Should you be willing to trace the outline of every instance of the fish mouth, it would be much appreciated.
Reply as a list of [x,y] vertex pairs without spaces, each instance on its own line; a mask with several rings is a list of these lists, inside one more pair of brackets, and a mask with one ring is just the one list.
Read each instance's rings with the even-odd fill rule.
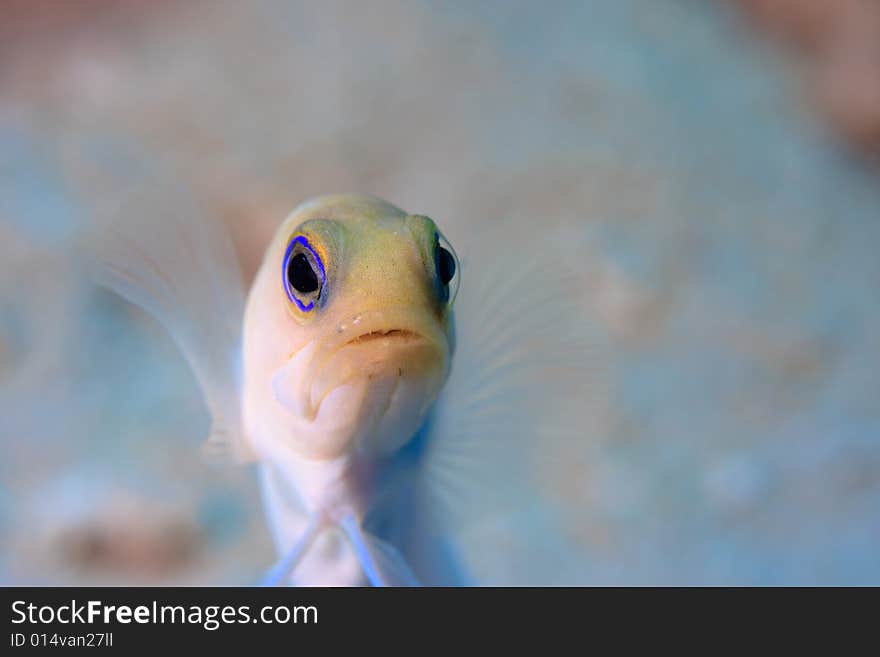
[[360,345],[380,341],[387,341],[397,343],[407,343],[424,341],[425,338],[420,334],[412,330],[400,328],[391,328],[372,330],[357,336],[347,341],[344,346]]
[[438,323],[417,308],[410,312],[395,310],[359,314],[349,321],[339,322],[334,336],[322,346],[314,361],[309,392],[310,406],[317,411],[327,396],[335,389],[361,380],[370,390],[362,394],[368,397],[378,393],[385,384],[404,379],[410,382],[416,379],[444,379],[448,362],[447,339]]
[[450,345],[445,325],[419,308],[394,308],[337,318],[322,335],[295,352],[272,378],[272,389],[276,400],[291,413],[310,423],[320,419],[327,431],[351,431],[352,435],[365,435],[384,422],[391,434],[397,436],[400,427],[419,418],[435,398],[449,371]]

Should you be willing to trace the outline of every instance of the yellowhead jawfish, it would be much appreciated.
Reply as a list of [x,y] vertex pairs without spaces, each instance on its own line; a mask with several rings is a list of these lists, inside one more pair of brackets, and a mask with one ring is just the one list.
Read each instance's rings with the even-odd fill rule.
[[584,327],[546,270],[553,267],[552,259],[530,259],[535,244],[524,244],[520,254],[500,240],[475,241],[463,266],[437,224],[425,215],[412,214],[371,196],[330,195],[301,204],[282,222],[268,248],[248,295],[244,294],[233,248],[220,223],[203,218],[196,208],[150,189],[147,214],[141,192],[134,190],[112,209],[113,220],[90,239],[102,282],[149,311],[166,325],[196,374],[213,419],[208,451],[258,465],[267,518],[280,559],[265,578],[268,584],[339,585],[404,585],[463,582],[463,569],[445,548],[461,531],[503,506],[523,504],[540,495],[536,464],[544,456],[559,456],[560,445],[582,442],[587,428],[575,426],[565,411],[583,395],[586,368]]

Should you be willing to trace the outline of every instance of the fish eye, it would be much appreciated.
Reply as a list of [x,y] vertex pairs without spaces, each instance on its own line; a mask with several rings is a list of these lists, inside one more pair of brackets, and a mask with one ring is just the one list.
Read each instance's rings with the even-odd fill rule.
[[295,290],[301,293],[308,293],[316,291],[319,286],[318,277],[305,255],[301,253],[297,253],[291,260],[287,270],[288,281]]
[[435,236],[434,260],[435,270],[443,301],[450,304],[453,302],[457,292],[459,277],[456,275],[459,269],[457,256],[450,243],[438,232]]
[[443,247],[438,245],[436,261],[437,273],[442,284],[448,285],[454,276],[456,267],[454,258],[450,252]]
[[286,250],[283,265],[283,279],[285,290],[289,299],[303,312],[311,311],[320,297],[325,279],[325,271],[320,258],[305,236],[300,235],[292,239]]

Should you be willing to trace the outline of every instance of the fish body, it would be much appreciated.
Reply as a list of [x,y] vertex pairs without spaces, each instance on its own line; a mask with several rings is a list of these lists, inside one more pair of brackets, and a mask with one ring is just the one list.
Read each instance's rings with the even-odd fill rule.
[[[345,520],[360,526],[381,483],[373,478],[383,458],[393,453],[418,431],[447,377],[453,352],[451,299],[457,271],[443,272],[438,258],[454,257],[432,219],[411,215],[383,201],[366,196],[340,195],[315,199],[297,208],[281,225],[268,249],[249,294],[244,319],[242,404],[245,436],[260,463],[262,488],[275,543],[283,557],[317,519],[320,525],[293,574],[293,582],[309,584],[365,584],[364,572],[341,524]],[[305,267],[307,293],[299,293],[291,283],[294,266]]]

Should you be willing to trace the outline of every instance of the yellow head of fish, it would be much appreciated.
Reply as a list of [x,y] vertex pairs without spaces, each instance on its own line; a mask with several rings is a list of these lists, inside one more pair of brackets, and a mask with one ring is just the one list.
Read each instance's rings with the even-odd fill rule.
[[429,217],[408,214],[385,202],[368,196],[339,195],[319,198],[301,205],[284,221],[268,249],[249,295],[245,316],[243,341],[244,367],[243,410],[248,435],[257,454],[278,456],[280,450],[308,459],[329,460],[359,449],[374,454],[388,453],[404,444],[418,429],[448,375],[454,345],[452,307],[459,276],[455,253]]

